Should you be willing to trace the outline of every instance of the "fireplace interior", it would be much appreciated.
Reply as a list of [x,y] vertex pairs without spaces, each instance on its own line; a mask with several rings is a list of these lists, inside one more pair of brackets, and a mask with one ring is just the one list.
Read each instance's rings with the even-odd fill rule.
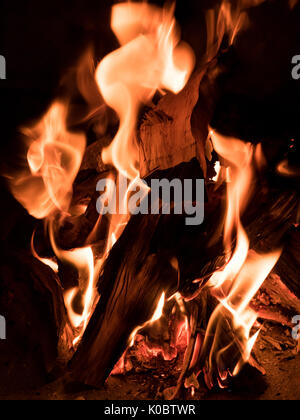
[[[300,41],[300,3],[296,0],[196,0],[119,2],[102,0],[68,1],[2,0],[0,56],[5,57],[6,77],[0,80],[1,100],[0,182],[2,195],[0,216],[0,400],[186,400],[300,400],[299,374],[300,366],[300,204],[299,129],[300,77],[296,70]],[[159,182],[161,195],[155,197],[155,187]]]

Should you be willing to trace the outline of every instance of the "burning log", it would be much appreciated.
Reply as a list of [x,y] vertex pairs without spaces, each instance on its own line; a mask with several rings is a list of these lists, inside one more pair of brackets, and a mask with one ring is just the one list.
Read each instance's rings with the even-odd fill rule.
[[[49,374],[56,364],[58,356],[58,351],[63,351],[60,339],[63,335],[66,347],[71,338],[71,330],[68,330],[68,322],[62,295],[62,291],[52,270],[30,255],[6,251],[2,253],[0,267],[0,303],[1,313],[6,319],[6,340],[0,340],[0,365],[1,369],[0,386],[0,393],[15,392],[22,389],[35,388],[45,384],[49,379]],[[68,357],[68,355],[61,352],[60,356]]]
[[[95,232],[95,227],[100,216],[97,210],[96,203],[99,195],[96,191],[96,186],[99,181],[108,177],[112,172],[104,171],[100,175],[93,171],[87,173],[83,172],[79,173],[84,180],[80,180],[80,176],[75,185],[74,196],[72,203],[72,207],[81,206],[86,209],[83,213],[77,216],[71,216],[67,217],[62,221],[58,220],[55,227],[57,240],[57,244],[63,249],[68,250],[98,243],[102,241],[104,244],[107,237],[109,226],[109,220],[108,216],[101,217],[101,223],[100,228]],[[94,230],[94,235],[91,234]]]
[[[82,165],[85,137],[69,131],[67,125],[67,106],[63,103],[55,103],[35,129],[28,132],[33,141],[27,155],[29,170],[21,179],[14,180],[12,189],[16,197],[34,217],[46,219],[50,226],[50,243],[57,258],[63,260],[58,264],[62,286],[66,289],[76,287],[65,301],[71,320],[76,299],[80,301],[82,313],[77,316],[80,346],[70,364],[71,376],[74,381],[98,387],[102,385],[125,350],[133,341],[138,330],[155,321],[162,311],[163,303],[177,292],[187,300],[193,299],[190,322],[192,338],[189,344],[179,386],[183,383],[186,372],[190,369],[204,372],[207,384],[211,388],[216,381],[222,386],[239,365],[241,353],[249,359],[253,338],[248,338],[256,315],[246,309],[259,287],[277,262],[283,244],[292,234],[292,224],[296,225],[299,198],[296,192],[275,190],[268,187],[269,193],[264,196],[262,187],[250,185],[255,180],[253,163],[261,164],[257,158],[258,148],[234,138],[227,139],[211,130],[212,142],[233,179],[228,185],[228,213],[224,224],[223,206],[225,201],[224,184],[218,190],[211,180],[213,160],[207,172],[206,150],[208,129],[212,114],[202,80],[208,81],[207,68],[198,70],[186,86],[193,67],[193,57],[186,45],[180,44],[174,29],[173,10],[160,10],[149,5],[125,4],[113,8],[112,27],[122,47],[99,63],[95,76],[104,99],[118,114],[120,126],[112,142],[108,135],[89,147]],[[171,215],[140,216],[132,217],[120,238],[115,234],[124,223],[116,218],[110,227],[108,217],[97,230],[96,196],[92,190],[100,176],[105,177],[111,163],[120,174],[132,181],[139,176],[174,179],[206,179],[207,192],[205,221],[201,226],[191,227],[184,224],[184,217]],[[299,261],[298,252],[288,246],[276,268],[285,283],[298,294],[300,286],[292,274]],[[135,133],[140,106],[151,99],[155,91],[162,89],[172,90],[144,115]],[[208,298],[208,288],[202,291],[212,274],[221,275],[233,260],[236,264],[233,271],[214,286],[220,290]],[[95,260],[99,255],[102,270],[97,284],[100,300],[85,331],[93,304]],[[65,261],[76,266],[78,277],[70,278]],[[51,285],[50,290],[58,294],[59,306],[64,307],[60,290]],[[87,205],[86,211],[72,213],[73,206]],[[250,190],[257,200],[255,208],[249,205]],[[77,179],[73,203],[70,198],[80,166],[82,171]],[[91,246],[96,242],[101,251],[95,255]],[[284,300],[283,305],[294,306],[292,298]],[[176,68],[175,58],[182,59],[182,68]],[[61,322],[57,321],[56,329],[61,334]],[[263,258],[259,251],[271,253]],[[232,37],[238,32],[234,24]],[[54,359],[50,354],[47,365]],[[111,251],[110,243],[116,243]]]
[[199,99],[200,84],[206,74],[207,70],[205,65],[205,69],[196,71],[184,89],[177,95],[170,93],[164,96],[155,107],[146,113],[143,117],[138,132],[140,155],[140,169],[141,177],[144,177],[155,170],[164,170],[174,167],[183,162],[188,162],[194,158],[198,158],[201,164],[203,170],[206,174],[205,145],[208,133],[207,129],[208,123],[204,123],[207,132],[201,137],[197,138],[193,130],[193,111]]
[[[180,255],[179,249],[183,250],[184,244],[175,242],[184,230],[184,217],[171,215],[152,215],[144,216],[140,215],[131,218],[123,234],[112,250],[105,263],[98,285],[98,290],[101,298],[80,344],[78,350],[70,364],[73,379],[80,382],[98,387],[102,386],[107,377],[130,343],[130,336],[137,327],[142,326],[150,319],[163,292],[168,298],[178,291],[178,270],[174,268],[174,261],[180,261],[184,254]],[[167,172],[171,180],[176,176],[181,178],[202,176],[200,165],[193,161],[189,164],[183,164],[172,170]],[[132,246],[127,248],[128,241],[133,241]],[[187,229],[185,241],[188,239],[189,229]]]
[[[163,292],[169,297],[175,292],[178,280],[178,273],[164,256],[152,255],[139,262],[140,269],[132,273],[129,267],[137,261],[131,257],[138,257],[133,249],[132,253],[119,269],[116,281],[112,284],[112,277],[105,272],[101,280],[100,289],[102,293],[101,298],[101,303],[96,309],[77,352],[71,362],[70,367],[73,379],[78,382],[97,387],[101,387],[126,348],[129,344],[130,335],[138,325],[144,325],[152,316]],[[107,271],[111,272],[111,267],[107,267]]]
[[[138,277],[140,287],[147,287],[140,277],[139,267],[144,263],[147,268],[149,259],[157,263],[156,273],[158,285],[161,272],[160,255],[167,255],[178,260],[180,275],[180,284],[176,290],[189,299],[199,292],[213,272],[224,265],[222,236],[216,236],[218,226],[222,226],[222,187],[217,195],[213,184],[208,184],[207,189],[206,216],[203,226],[191,229],[184,228],[182,220],[174,216],[145,217],[141,216],[132,218],[120,239],[113,249],[106,263],[98,286],[101,299],[77,353],[70,365],[74,379],[90,385],[101,386],[120,356],[126,349],[131,332],[145,321],[147,315],[141,316],[141,322],[130,323],[130,313],[125,323],[119,320],[119,313],[125,313],[123,308],[128,300],[135,308],[134,297],[129,297],[134,287],[133,279]],[[253,249],[271,249],[281,245],[286,233],[290,231],[297,206],[296,196],[285,197],[279,190],[277,202],[274,198],[274,190],[265,196],[266,189],[259,183],[256,193],[257,200],[255,210],[251,205],[243,218]],[[172,170],[157,172],[151,176],[160,178],[197,177],[202,176],[199,164],[193,161],[188,164],[183,164]],[[135,237],[133,248],[127,250],[127,243]],[[107,342],[99,337],[109,337],[110,351],[107,351]],[[230,337],[234,337],[233,329],[229,324]],[[85,356],[91,352],[93,356],[90,360]],[[195,285],[192,280],[199,278],[199,283]],[[153,297],[151,307],[155,308],[155,301]],[[154,251],[156,256],[154,261],[151,256]],[[119,335],[120,323],[123,331]],[[156,271],[153,266],[152,275]],[[142,259],[139,252],[143,253]],[[124,287],[125,281],[128,286]],[[109,309],[113,306],[114,310]]]
[[292,327],[291,320],[294,316],[300,312],[300,299],[295,296],[286,286],[278,275],[273,272],[267,279],[256,297],[252,303],[254,308],[258,313],[260,319],[270,320],[289,327]]

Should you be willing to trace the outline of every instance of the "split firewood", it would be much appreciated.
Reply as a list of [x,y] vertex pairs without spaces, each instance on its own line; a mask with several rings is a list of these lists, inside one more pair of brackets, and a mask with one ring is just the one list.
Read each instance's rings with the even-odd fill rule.
[[[91,320],[78,350],[70,364],[73,381],[100,388],[129,344],[130,336],[139,324],[143,326],[153,315],[163,292],[169,297],[176,291],[178,274],[167,259],[154,255],[147,257],[145,261],[139,260],[140,269],[132,274],[129,269],[133,262],[129,255],[119,268],[116,281],[112,283],[112,279],[109,275],[109,283],[102,278],[100,282],[104,283],[100,289],[102,293],[100,301]],[[114,271],[114,267],[108,267],[108,272]],[[133,255],[137,257],[136,253],[131,249]],[[103,275],[107,277],[107,272]]]
[[[171,261],[175,258],[180,266],[185,257],[188,257],[188,250],[182,252],[190,236],[191,229],[185,226],[185,216],[173,215],[139,215],[131,218],[123,234],[112,250],[106,262],[99,280],[98,288],[101,298],[83,338],[71,364],[72,375],[75,380],[94,386],[101,386],[117,362],[128,346],[130,336],[135,329],[150,319],[153,314],[159,298],[163,292],[169,297],[178,291],[178,272],[172,266]],[[201,176],[202,172],[198,164],[193,162],[174,169],[168,175],[172,180],[172,175],[184,177],[193,173]],[[207,264],[210,257],[204,256]],[[204,226],[199,226],[200,231]],[[131,246],[127,248],[130,241]],[[162,177],[160,173],[158,178]]]
[[[207,71],[206,66],[204,70],[199,70],[195,73],[182,91],[177,95],[169,93],[162,98],[159,102],[142,117],[142,121],[138,130],[138,134],[140,153],[140,168],[141,176],[144,177],[155,170],[162,170],[172,168],[183,162],[188,162],[195,157],[199,159],[204,172],[206,172],[205,152],[204,151],[207,134],[204,139],[197,139],[194,135],[192,125],[192,115],[199,98],[199,90],[200,84]],[[206,128],[209,125],[207,120]]]
[[300,298],[297,298],[287,287],[281,280],[279,276],[274,273],[267,278],[262,287],[261,293],[265,293],[268,298],[266,307],[269,304],[276,306],[280,306],[291,312],[293,314],[300,314]]
[[[205,149],[208,132],[209,115],[203,102],[201,108],[201,112],[195,113],[196,106],[200,99],[204,100],[201,94],[207,83],[200,90],[200,85],[207,76],[208,66],[204,65],[196,71],[182,91],[176,95],[169,92],[160,99],[156,105],[147,106],[142,110],[140,120],[137,129],[137,135],[140,159],[140,174],[143,179],[155,170],[163,170],[172,168],[183,162],[188,162],[194,158],[198,158],[205,175],[206,171]],[[107,171],[110,167],[103,163],[101,155],[104,148],[111,143],[113,136],[113,130],[111,134],[106,134],[88,146],[82,163],[81,170],[96,170],[100,173]],[[205,98],[205,104],[209,101]]]

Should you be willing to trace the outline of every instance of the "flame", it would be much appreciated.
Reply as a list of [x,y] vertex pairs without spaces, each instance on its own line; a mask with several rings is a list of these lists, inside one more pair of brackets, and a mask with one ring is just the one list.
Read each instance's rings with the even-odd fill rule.
[[[125,194],[119,198],[124,211],[112,216],[106,249],[103,259],[98,262],[99,266],[103,264],[110,250],[121,235],[129,220],[128,207],[129,192],[135,185],[143,190],[147,194],[149,190],[141,180],[139,174],[139,153],[136,142],[136,126],[140,107],[152,99],[156,91],[169,90],[177,94],[184,88],[194,68],[195,58],[191,48],[186,44],[180,41],[174,17],[174,7],[162,9],[145,3],[133,3],[129,2],[115,5],[112,9],[111,27],[119,42],[121,47],[104,58],[99,64],[96,70],[95,78],[102,96],[107,104],[117,112],[120,120],[120,127],[111,145],[102,152],[102,159],[104,163],[111,164],[118,170],[119,178],[130,179],[130,183]],[[137,333],[146,326],[152,324],[161,318],[165,301],[165,294],[163,292],[153,317],[142,326],[137,327],[131,334],[129,342],[133,345]]]
[[[81,338],[86,328],[91,315],[91,310],[96,294],[94,280],[95,280],[94,257],[93,252],[91,247],[89,247],[67,251],[61,250],[56,244],[54,235],[53,224],[50,222],[49,229],[50,239],[53,250],[60,261],[68,263],[77,268],[79,279],[79,284],[84,286],[84,292],[82,292],[83,287],[77,287],[70,290],[65,293],[64,298],[66,307],[70,321],[73,327],[76,328],[80,327],[80,333],[74,341],[75,345]],[[81,314],[76,314],[72,308],[73,303],[77,293],[81,293],[81,301],[83,309]]]
[[23,130],[26,135],[30,140],[30,146],[27,155],[27,159],[29,171],[25,174],[21,174],[14,179],[11,184],[12,191],[15,197],[27,210],[33,216],[39,219],[43,219],[47,217],[56,210],[63,212],[67,211],[69,207],[72,194],[73,183],[80,167],[86,143],[84,135],[67,132],[66,123],[68,108],[65,104],[59,102],[55,102],[40,122],[34,128]]
[[[77,345],[83,335],[91,315],[96,298],[95,280],[110,251],[121,235],[129,220],[128,207],[129,192],[134,184],[146,189],[140,178],[136,128],[140,107],[152,100],[156,92],[172,91],[175,95],[184,88],[194,68],[195,58],[191,48],[181,41],[174,16],[174,6],[162,9],[146,3],[127,2],[115,5],[112,9],[111,27],[120,44],[120,48],[107,56],[99,63],[95,73],[95,79],[99,92],[94,101],[92,90],[88,89],[80,71],[81,90],[87,93],[86,99],[98,112],[103,111],[99,91],[107,105],[115,110],[120,120],[119,129],[111,145],[103,150],[102,159],[105,164],[111,164],[118,170],[118,176],[131,181],[125,194],[119,198],[125,211],[112,216],[105,250],[101,259],[95,260],[92,247],[63,251],[56,243],[54,231],[54,215],[59,214],[61,220],[69,212],[74,181],[79,171],[86,144],[84,135],[69,132],[67,128],[68,105],[56,101],[37,125],[24,131],[30,142],[27,155],[28,170],[15,178],[11,184],[12,191],[17,200],[36,218],[46,220],[53,250],[57,258],[76,267],[79,275],[79,286],[65,292],[64,299],[70,321],[78,333],[72,344]],[[248,307],[251,301],[280,257],[280,250],[262,256],[250,249],[249,239],[240,219],[251,198],[254,175],[254,161],[261,166],[265,165],[261,146],[255,147],[238,139],[225,137],[211,130],[210,136],[215,149],[227,167],[227,210],[224,228],[224,244],[226,255],[226,266],[211,277],[209,284],[220,303],[210,320],[206,336],[203,344],[198,334],[197,345],[203,356],[213,336],[213,344],[210,349],[208,369],[205,373],[208,384],[213,384],[212,372],[215,364],[218,372],[218,382],[221,387],[229,375],[236,375],[242,366],[249,358],[259,332],[250,335],[258,315]],[[225,34],[229,35],[229,46],[233,43],[241,29],[246,25],[245,8],[259,4],[264,0],[238,0],[236,10],[230,1],[224,0],[217,12],[208,14],[207,52],[212,56],[219,50]],[[163,292],[151,319],[131,332],[129,342],[132,347],[139,331],[159,320],[163,314],[167,295]],[[182,297],[177,293],[171,299],[175,297],[184,319],[177,332],[177,344],[186,341],[189,329],[188,321]],[[236,333],[234,341],[225,345],[219,341],[225,314]],[[239,354],[230,371],[224,369],[222,359],[227,352],[234,350],[238,346]],[[51,260],[39,258],[31,242],[34,256],[57,271],[57,265]],[[78,296],[81,300],[82,312],[76,314],[73,305]],[[278,168],[278,172],[288,175],[289,169],[284,161]],[[93,236],[102,220],[101,215],[91,235]],[[87,57],[88,68],[92,71],[92,61]],[[77,214],[81,214],[86,208],[77,207]],[[152,349],[153,354],[162,349]],[[89,78],[88,85],[94,86]]]
[[223,0],[218,7],[208,10],[206,14],[207,39],[206,56],[208,61],[214,59],[220,50],[225,37],[227,37],[227,45],[228,47],[234,44],[240,32],[246,29],[249,23],[247,12],[248,8],[256,7],[265,2],[265,0],[237,0],[233,2],[232,0]]
[[52,259],[42,258],[38,255],[34,247],[34,232],[31,239],[31,248],[33,256],[41,262],[49,267],[56,273],[58,273],[59,269],[57,262],[53,261]]
[[157,90],[168,89],[175,93],[181,92],[187,82],[194,67],[194,56],[192,50],[186,44],[180,43],[173,15],[175,8],[161,9],[145,3],[123,3],[114,6],[112,10],[111,28],[119,40],[121,48],[106,56],[100,63],[96,71],[96,79],[101,93],[106,103],[116,111],[120,119],[120,128],[111,145],[103,151],[102,159],[105,163],[114,165],[122,175],[132,180],[139,178],[138,159],[138,149],[136,145],[135,132],[139,109],[142,104],[150,101]]
[[152,324],[157,321],[162,317],[166,298],[165,292],[163,292],[153,315],[151,319],[143,324],[142,326],[138,326],[132,333],[129,340],[130,344],[131,348],[134,344],[135,339],[138,332],[143,329],[147,326]]
[[[94,294],[94,259],[92,249],[86,248],[69,251],[60,250],[57,246],[54,236],[54,213],[60,213],[61,217],[68,213],[72,197],[73,184],[81,165],[86,143],[84,134],[76,134],[68,132],[66,123],[68,111],[68,107],[61,102],[55,102],[50,108],[42,119],[35,127],[23,130],[24,134],[30,139],[27,155],[28,171],[26,175],[22,174],[15,178],[12,183],[12,191],[15,196],[31,215],[39,219],[44,219],[49,226],[49,231],[52,247],[57,258],[62,261],[68,262],[78,269],[80,281],[85,289],[76,288],[65,293],[65,303],[71,324],[76,328],[80,326],[80,336],[82,336],[88,321]],[[82,295],[82,303],[83,311],[80,315],[73,312],[72,305],[75,297],[80,291]],[[58,271],[58,264],[51,260],[40,258],[34,249],[32,236],[32,249],[33,255],[56,272]],[[77,207],[76,212],[84,210]]]
[[217,161],[214,166],[214,169],[216,173],[215,177],[212,178],[212,182],[213,181],[217,183],[219,179],[221,172],[221,165],[219,161]]
[[277,168],[277,172],[281,175],[285,177],[293,177],[300,176],[300,172],[299,169],[294,168],[290,167],[288,160],[286,159],[278,164]]
[[[139,178],[138,163],[139,154],[135,142],[135,130],[140,106],[151,100],[157,90],[167,89],[177,93],[184,87],[194,67],[194,54],[188,46],[180,42],[173,13],[175,8],[163,9],[145,4],[122,3],[113,7],[111,26],[120,43],[120,48],[103,59],[98,66],[95,75],[95,82],[106,103],[116,111],[120,119],[120,128],[111,146],[103,151],[103,161],[114,165],[120,176],[131,181],[125,194],[119,198],[125,211],[112,216],[106,247],[102,258],[95,261],[91,247],[66,251],[59,249],[56,242],[54,232],[54,218],[58,213],[61,221],[69,211],[71,203],[73,184],[80,168],[86,143],[83,135],[71,133],[67,130],[68,105],[58,101],[53,104],[38,124],[23,131],[30,140],[27,156],[28,170],[14,179],[11,186],[14,196],[35,218],[46,220],[53,250],[57,258],[76,267],[79,275],[79,286],[65,293],[65,303],[71,323],[79,332],[74,344],[80,340],[90,317],[95,295],[94,281],[110,251],[122,233],[129,220],[128,208],[129,191],[134,183],[149,191]],[[103,108],[100,95],[93,97],[93,83],[90,77],[93,70],[93,64],[89,50],[78,71],[79,88],[90,105],[98,112]],[[57,265],[51,260],[41,259],[34,250],[32,242],[32,250],[35,257],[57,271]],[[80,296],[83,309],[81,314],[74,313],[73,304]],[[89,238],[93,237],[102,220],[101,215]],[[150,323],[156,320],[163,308],[159,307]],[[76,214],[82,214],[84,208],[77,207]],[[164,299],[158,305],[164,305]]]
[[128,348],[111,373],[111,375],[115,375],[125,373],[128,369],[128,363],[130,369],[130,358],[133,354],[135,358],[142,363],[149,362],[159,356],[163,358],[166,361],[170,361],[176,359],[178,355],[184,353],[188,345],[190,329],[188,319],[181,295],[178,293],[167,300],[169,302],[174,299],[176,300],[172,312],[173,315],[172,320],[171,334],[169,337],[169,341],[160,341],[156,342],[148,341],[143,335],[139,334],[139,331],[160,321],[163,314],[165,302],[165,297],[163,294],[157,305],[155,312],[150,320],[143,325],[134,330],[131,336],[130,340],[131,348],[135,343],[135,348],[132,353]]
[[[234,278],[238,273],[246,260],[249,248],[249,241],[240,220],[241,213],[248,202],[251,192],[251,184],[253,175],[252,162],[254,152],[253,147],[250,143],[245,143],[237,139],[228,138],[218,135],[213,131],[210,132],[215,151],[228,162],[228,177],[230,182],[227,183],[227,212],[224,230],[224,244],[228,259],[230,259],[224,270],[214,274],[209,284],[220,287],[228,278]],[[232,237],[235,227],[237,230],[237,241],[236,250],[231,257]]]
[[[227,255],[227,263],[224,269],[217,272],[210,279],[209,286],[213,288],[215,296],[219,299],[220,304],[214,312],[208,326],[202,351],[202,357],[206,357],[207,350],[210,346],[209,363],[204,376],[209,387],[213,386],[213,371],[218,367],[218,376],[217,381],[222,387],[228,376],[228,371],[224,371],[223,357],[231,351],[235,364],[229,374],[237,375],[244,363],[248,361],[257,338],[260,331],[251,336],[252,329],[257,319],[257,314],[248,306],[277,262],[281,254],[281,249],[265,255],[260,255],[250,249],[249,240],[241,222],[241,216],[251,198],[252,192],[251,186],[254,179],[254,167],[253,163],[259,155],[262,159],[261,147],[258,145],[258,151],[249,143],[244,142],[238,139],[225,137],[211,130],[210,134],[215,150],[227,164],[230,177],[227,187],[227,210],[224,231],[224,244]],[[223,327],[224,319],[230,320],[232,328],[236,333],[235,341],[224,345],[224,336],[221,343],[221,337],[224,332]],[[234,234],[236,238],[236,245],[233,253],[231,252]],[[241,356],[234,356],[237,347]],[[210,345],[213,336],[213,344]]]

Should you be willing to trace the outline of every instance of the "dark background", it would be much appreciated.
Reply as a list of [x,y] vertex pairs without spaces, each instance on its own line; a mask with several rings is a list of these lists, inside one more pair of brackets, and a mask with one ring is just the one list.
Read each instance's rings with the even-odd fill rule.
[[[23,150],[19,127],[41,117],[60,90],[60,82],[66,73],[77,65],[79,59],[91,44],[95,50],[95,58],[99,60],[118,45],[109,27],[112,0],[93,0],[79,1],[53,0],[49,1],[31,0],[1,0],[0,53],[7,59],[7,81],[0,80],[0,170],[5,174],[17,167]],[[278,154],[287,153],[290,139],[299,137],[300,81],[294,81],[291,76],[292,57],[300,53],[300,8],[298,4],[293,11],[288,10],[288,0],[267,0],[264,4],[249,13],[251,25],[240,37],[235,47],[220,58],[225,71],[218,84],[219,98],[216,104],[214,123],[223,131],[256,141],[263,141]],[[178,0],[176,14],[182,29],[182,38],[191,44],[199,61],[203,55],[206,43],[205,32],[205,10],[217,4],[219,0]],[[27,242],[32,230],[32,221],[10,195],[5,182],[2,178],[1,185],[0,238],[5,247],[10,240],[14,247]],[[298,156],[294,149],[291,156],[293,161],[298,163]],[[161,5],[163,1],[154,1]],[[19,231],[16,236],[14,229]]]

